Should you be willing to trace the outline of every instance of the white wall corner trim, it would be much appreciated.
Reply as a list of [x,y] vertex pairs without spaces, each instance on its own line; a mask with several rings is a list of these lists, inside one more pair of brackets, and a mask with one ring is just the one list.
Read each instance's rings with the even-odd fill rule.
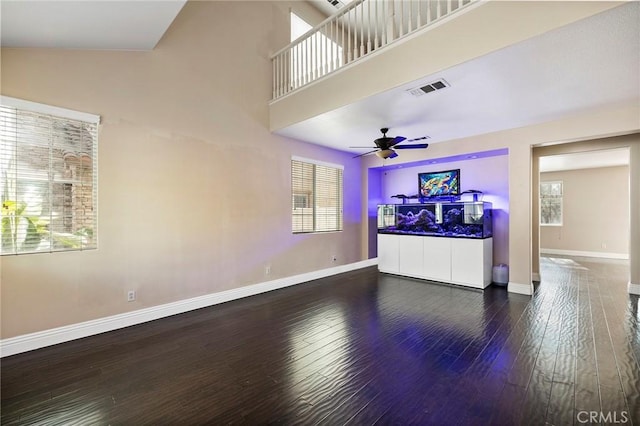
[[260,283],[229,290],[134,311],[98,319],[56,328],[0,340],[0,357],[5,357],[106,332],[214,305],[322,278],[371,266],[377,265],[377,258],[362,261]]
[[526,295],[532,295],[533,293],[533,288],[532,284],[523,284],[519,283],[509,282],[508,285],[508,292]]
[[603,258],[612,259],[618,259],[629,260],[629,253],[609,253],[605,252],[583,251],[570,250],[556,249],[552,249],[540,248],[540,254],[550,254],[574,256],[587,257]]
[[540,279],[540,274],[537,272],[532,272],[532,281],[536,282],[540,282],[541,278]]
[[628,284],[628,292],[629,294],[638,295],[640,296],[640,284],[637,284],[630,282]]

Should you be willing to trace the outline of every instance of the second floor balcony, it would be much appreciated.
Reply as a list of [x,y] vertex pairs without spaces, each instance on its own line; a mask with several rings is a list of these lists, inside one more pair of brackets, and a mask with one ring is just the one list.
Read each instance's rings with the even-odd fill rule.
[[478,0],[355,0],[297,39],[272,56],[273,76],[273,101],[283,97],[353,63],[430,26],[448,19]]
[[[453,68],[576,22],[626,2],[570,2],[475,0],[355,0],[272,56],[272,99],[269,106],[270,130],[286,136],[311,141],[307,136],[323,123],[333,123],[342,116],[345,109],[357,109],[366,120],[360,125],[375,129],[389,125],[390,119],[377,119],[376,112],[365,105],[368,99],[392,92],[404,93],[438,80]],[[344,128],[329,126],[324,138],[344,139]],[[388,115],[392,115],[398,105],[384,105]],[[448,93],[461,89],[460,76]],[[469,97],[473,95],[473,87],[467,87]],[[398,127],[398,118],[393,125]]]

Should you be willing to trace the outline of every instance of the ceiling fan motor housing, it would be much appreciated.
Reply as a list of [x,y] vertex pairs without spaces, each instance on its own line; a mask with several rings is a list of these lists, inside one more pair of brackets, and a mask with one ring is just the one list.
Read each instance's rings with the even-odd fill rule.
[[[397,145],[407,139],[404,136],[388,137],[386,135],[390,128],[381,128],[380,131],[382,132],[383,136],[374,140],[377,150],[372,151],[361,154],[355,157],[354,158],[374,153],[379,157],[384,159],[391,158],[395,158],[398,154],[391,148],[393,147],[401,149],[414,149],[427,148],[429,144]],[[413,139],[410,141],[427,139],[428,135],[420,138]],[[369,148],[367,147],[356,147],[359,148]]]

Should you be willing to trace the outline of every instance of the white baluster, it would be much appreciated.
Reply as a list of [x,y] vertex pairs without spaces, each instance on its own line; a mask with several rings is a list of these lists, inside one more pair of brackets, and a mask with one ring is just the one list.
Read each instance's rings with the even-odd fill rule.
[[321,77],[323,74],[323,42],[322,33],[317,31],[316,36],[316,41],[317,51],[316,55],[317,61],[318,77]]
[[395,0],[388,0],[387,4],[388,6],[387,14],[386,18],[387,20],[387,24],[386,28],[387,36],[386,45],[392,42],[394,38],[395,34],[395,17],[394,6]]
[[364,55],[364,7],[363,3],[360,3],[360,9],[361,23],[360,44],[360,53],[359,57]]
[[297,86],[297,45],[294,45],[291,52],[291,83],[290,90],[295,89]]
[[378,28],[379,24],[378,19],[379,21],[378,10],[378,1],[375,1],[374,4],[375,5],[374,10],[375,17],[374,20],[374,41],[373,46],[374,44],[374,49],[378,49]]
[[301,82],[300,86],[304,86],[306,83],[306,71],[305,67],[306,55],[304,43],[304,39],[299,43],[300,47],[300,57],[301,55],[300,66],[301,71],[300,78]]
[[347,16],[346,24],[348,27],[347,36],[348,34],[347,45],[347,63],[351,63],[351,54],[352,56],[351,47],[351,42],[353,30],[352,31],[352,26],[350,25],[351,21],[351,14],[352,10],[349,10],[349,11],[346,16]]
[[[276,93],[278,97],[283,95],[283,77],[282,73],[283,61],[283,55],[281,54],[277,56],[276,61],[277,61],[276,66],[276,82],[277,88]],[[286,51],[282,53],[286,53],[288,51]]]
[[281,72],[282,78],[281,87],[282,87],[281,91],[283,94],[287,93],[292,90],[293,84],[293,66],[292,53],[291,49],[287,50],[285,58],[281,62]]
[[404,9],[402,0],[398,0],[398,9],[399,11],[398,28],[397,35],[398,33],[398,38],[402,37],[404,34]]
[[342,49],[342,53],[341,64],[344,65],[345,61],[344,53],[345,51],[345,27],[344,18],[344,14],[340,17],[342,18],[341,29],[341,41],[340,45]]
[[359,56],[359,44],[361,39],[359,35],[358,24],[358,11],[360,10],[358,6],[354,7],[354,46],[353,57],[355,61]]
[[328,31],[326,24],[324,27],[324,33],[325,37],[323,37],[324,43],[323,55],[324,57],[323,70],[323,74],[327,74],[329,71],[329,55],[328,57],[329,51],[329,39],[327,35],[328,33],[327,29]]
[[277,56],[277,83],[276,81],[277,87],[277,96],[282,96],[284,93],[284,87],[285,89],[284,81],[285,83],[283,72],[283,65],[285,61],[284,55],[288,54],[288,50]]
[[332,24],[330,21],[328,24],[326,37],[327,36],[328,59],[328,73],[330,73],[333,69],[333,45],[331,41],[332,41]]
[[372,0],[368,0],[366,1],[367,9],[367,48],[366,53],[367,53],[371,52],[372,48],[371,43],[371,28],[372,24],[371,15],[371,1],[374,1]]
[[277,60],[278,56],[277,56],[273,58],[272,59],[272,99],[276,99],[276,82],[277,78],[276,69]]
[[303,72],[302,65],[302,48],[301,43],[297,43],[297,67],[298,71],[297,76],[297,87],[301,87],[302,85],[302,76]]
[[274,98],[281,96],[282,84],[281,80],[283,78],[280,76],[283,58],[287,51],[283,51],[274,58]]
[[332,26],[330,21],[327,25],[327,31],[326,35],[327,43],[327,55],[328,59],[327,66],[328,73],[332,72],[332,42],[331,44]]
[[317,32],[309,37],[311,62],[310,64],[311,71],[310,72],[313,80],[317,79],[320,75],[319,61],[318,57],[319,53],[317,38],[318,40],[318,34]]
[[306,64],[307,70],[306,68],[306,73],[308,77],[308,81],[311,82],[315,80],[313,65],[314,58],[313,53],[313,33],[305,39],[305,47],[307,58]]
[[331,40],[330,47],[331,45],[332,69],[333,72],[336,69],[337,65],[336,54],[337,56],[337,45],[336,41],[337,37],[336,36],[337,32],[336,21],[334,20],[331,24],[331,36],[332,34]]
[[280,90],[280,94],[281,96],[285,94],[290,90],[291,86],[290,81],[291,77],[288,78],[289,81],[285,80],[285,75],[291,75],[291,50],[287,50],[286,54],[289,58],[281,58],[279,66],[279,72],[280,76],[279,80]]

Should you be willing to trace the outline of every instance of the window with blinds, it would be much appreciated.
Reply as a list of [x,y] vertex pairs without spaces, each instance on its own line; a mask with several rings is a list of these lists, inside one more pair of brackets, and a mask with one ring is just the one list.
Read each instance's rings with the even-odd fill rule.
[[292,186],[292,233],[299,233],[341,231],[343,227],[343,166],[333,165],[305,159],[293,158],[291,164]]
[[0,226],[1,236],[0,255],[14,254],[93,249],[97,248],[97,131],[99,120],[97,116],[2,96],[0,100],[0,196],[2,203]]

